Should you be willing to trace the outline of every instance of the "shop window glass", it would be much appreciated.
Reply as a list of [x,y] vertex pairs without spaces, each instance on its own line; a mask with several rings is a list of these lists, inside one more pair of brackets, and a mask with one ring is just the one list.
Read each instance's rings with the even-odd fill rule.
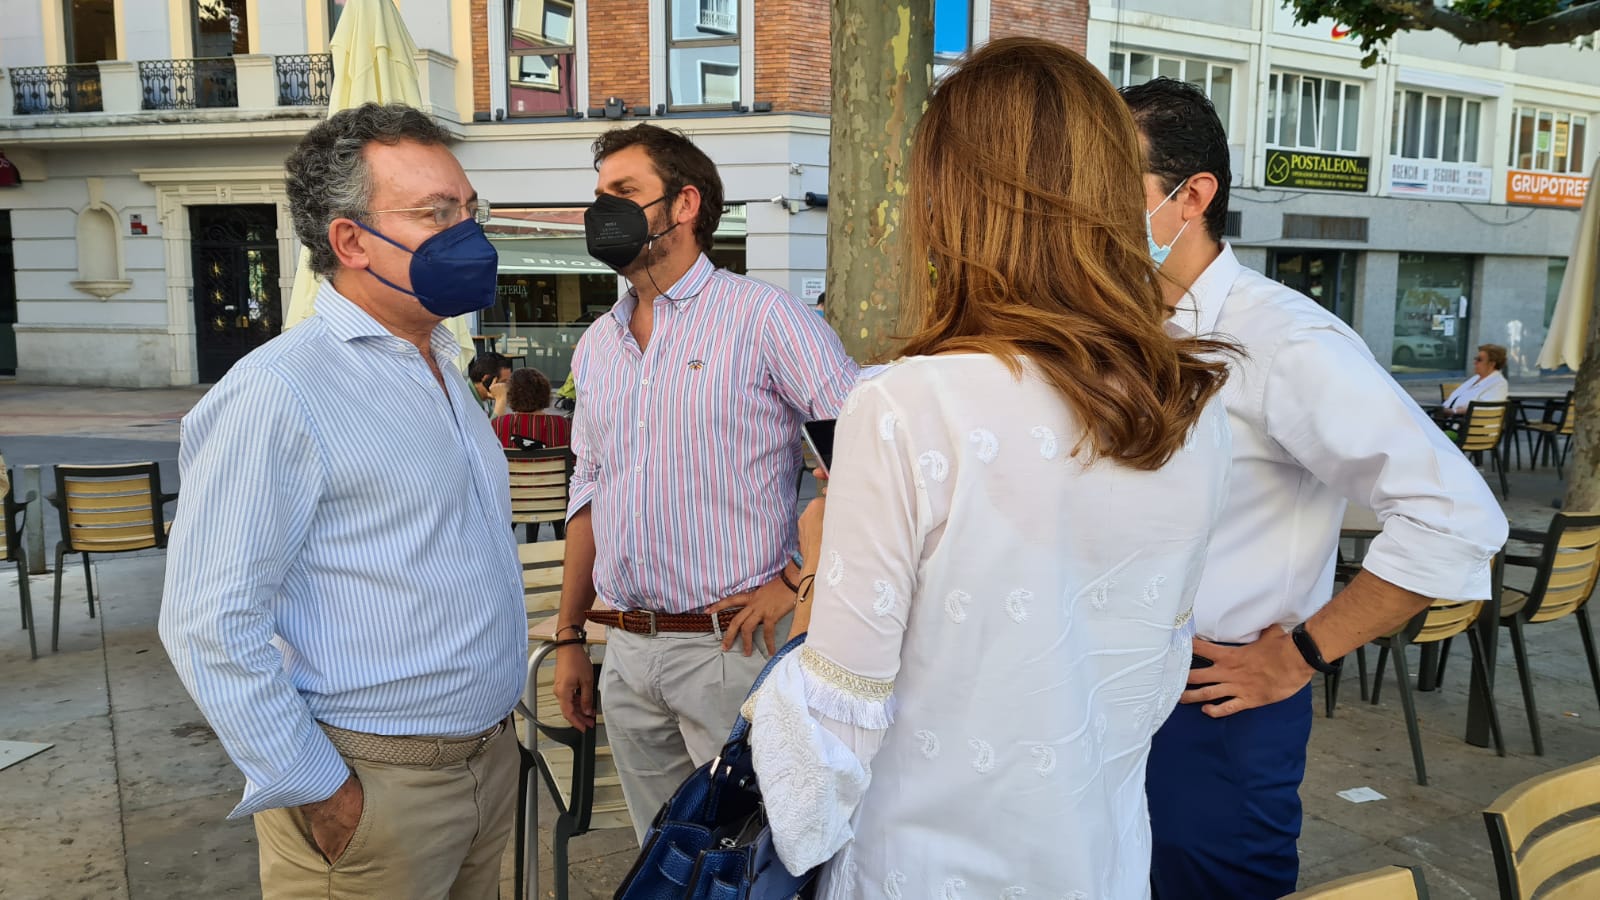
[[1473,257],[1456,254],[1403,253],[1399,259],[1392,367],[1397,372],[1465,371],[1468,327],[1473,306],[1472,293]]

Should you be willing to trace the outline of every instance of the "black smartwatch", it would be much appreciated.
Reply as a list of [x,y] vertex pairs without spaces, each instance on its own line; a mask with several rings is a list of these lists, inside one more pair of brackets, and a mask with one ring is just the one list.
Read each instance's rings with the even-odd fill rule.
[[1332,663],[1325,661],[1315,641],[1306,630],[1305,623],[1301,622],[1291,631],[1290,636],[1297,649],[1307,664],[1317,671],[1327,675],[1338,674],[1341,670],[1343,658]]

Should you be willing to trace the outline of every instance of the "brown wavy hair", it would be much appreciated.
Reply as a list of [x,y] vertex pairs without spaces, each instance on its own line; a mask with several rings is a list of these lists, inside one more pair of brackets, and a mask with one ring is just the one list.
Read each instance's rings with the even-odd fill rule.
[[1084,424],[1085,434],[1072,453],[1089,461],[1104,457],[1135,469],[1157,469],[1169,460],[1227,377],[1226,359],[1235,348],[1226,342],[1173,338],[1163,328],[1170,313],[1161,296],[1157,271],[1147,249],[1141,155],[1132,116],[1106,78],[1081,56],[1057,44],[1035,38],[1009,38],[988,43],[935,88],[913,139],[909,169],[904,276],[910,336],[902,351],[906,356],[978,351],[999,357],[1020,377],[1023,357],[1029,358]]

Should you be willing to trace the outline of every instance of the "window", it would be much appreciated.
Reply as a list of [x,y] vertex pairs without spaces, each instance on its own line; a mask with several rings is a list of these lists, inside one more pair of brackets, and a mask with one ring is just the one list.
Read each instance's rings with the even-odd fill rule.
[[740,33],[739,0],[667,0],[668,47],[667,58],[668,102],[672,108],[727,106],[741,100],[740,81]]
[[573,106],[574,17],[572,0],[509,0],[507,5],[508,23],[508,114],[512,116],[565,115]]
[[1192,83],[1203,90],[1211,101],[1225,130],[1230,126],[1232,71],[1230,66],[1192,58],[1172,57],[1127,50],[1112,50],[1110,61],[1110,79],[1114,87],[1120,88],[1146,83],[1159,75]]
[[1459,372],[1465,369],[1468,358],[1466,354],[1474,258],[1466,255],[1402,253],[1399,258],[1392,369],[1398,372],[1447,371]]
[[934,80],[938,80],[963,56],[971,49],[972,21],[972,9],[971,0],[934,0]]
[[1269,78],[1266,144],[1276,147],[1334,152],[1357,152],[1359,144],[1361,85],[1325,77],[1274,72]]
[[90,64],[103,60],[111,60],[117,57],[116,38],[116,20],[113,0],[63,0],[65,7],[67,50],[67,63]]
[[328,27],[330,39],[342,15],[343,10],[347,4],[347,0],[328,0],[328,8],[327,12],[328,22]]
[[1392,114],[1390,154],[1398,158],[1453,163],[1475,163],[1479,161],[1481,101],[1450,95],[1439,95],[1411,89],[1398,89],[1395,93],[1394,109]]
[[1552,322],[1567,267],[1567,258],[1549,258],[1547,265],[1547,285],[1544,318],[1544,326],[1548,329]]
[[194,32],[193,37],[193,57],[204,59],[249,53],[249,38],[246,0],[191,0]]
[[1587,115],[1530,107],[1517,107],[1513,109],[1511,147],[1509,165],[1516,169],[1563,174],[1581,174],[1585,172]]

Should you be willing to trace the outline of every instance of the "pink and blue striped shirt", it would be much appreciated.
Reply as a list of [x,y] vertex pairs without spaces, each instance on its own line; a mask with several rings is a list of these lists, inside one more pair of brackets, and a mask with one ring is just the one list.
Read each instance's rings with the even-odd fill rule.
[[642,350],[627,327],[638,295],[631,291],[585,332],[574,353],[573,370],[578,391],[572,445],[576,458],[567,517],[590,505],[596,546],[594,580],[599,596],[614,608],[689,613],[772,580],[796,547],[796,482],[800,467],[800,425],[804,420],[835,417],[858,372],[828,324],[793,297],[770,285],[718,269],[702,254],[688,272],[654,301],[654,329]]

